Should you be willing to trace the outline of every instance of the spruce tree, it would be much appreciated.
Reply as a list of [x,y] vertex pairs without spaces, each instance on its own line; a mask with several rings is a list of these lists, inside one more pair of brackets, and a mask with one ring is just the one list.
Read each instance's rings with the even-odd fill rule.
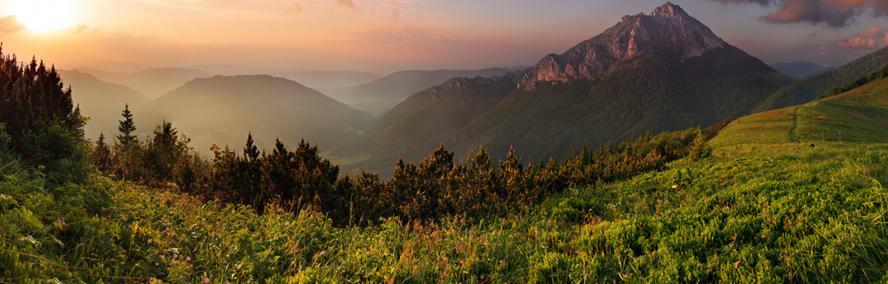
[[124,109],[121,114],[122,114],[123,120],[119,121],[119,134],[117,137],[118,145],[125,148],[133,144],[138,140],[135,134],[136,128],[132,113],[129,109],[128,104],[126,104]]
[[259,159],[260,153],[251,134],[252,133],[248,134],[247,141],[244,150],[244,157],[250,162],[255,162]]
[[104,133],[100,133],[94,149],[93,150],[92,157],[94,165],[102,172],[106,172],[110,171],[113,165],[112,154],[109,145],[105,142],[105,138]]

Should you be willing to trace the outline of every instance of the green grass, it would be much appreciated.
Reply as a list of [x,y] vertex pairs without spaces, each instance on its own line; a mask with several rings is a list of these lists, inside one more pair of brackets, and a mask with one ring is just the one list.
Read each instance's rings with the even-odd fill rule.
[[[336,228],[327,217],[308,209],[296,215],[276,210],[258,217],[251,209],[208,202],[173,192],[129,186],[98,177],[83,185],[47,186],[43,177],[0,158],[0,282],[145,282],[196,283],[205,278],[214,283],[268,282],[273,283],[427,283],[431,282],[500,283],[641,282],[660,283],[683,282],[885,282],[888,259],[888,191],[888,148],[884,124],[887,81],[881,81],[839,96],[796,107],[739,118],[713,140],[714,156],[698,160],[678,160],[661,171],[643,174],[621,182],[570,189],[522,213],[470,222],[455,217],[432,224],[405,224],[391,218],[376,226]],[[844,128],[843,133],[825,131]]]
[[763,112],[738,119],[727,126],[711,143],[716,147],[747,144],[768,144],[792,142],[809,143],[823,141],[888,142],[888,91],[888,79],[882,79],[845,93],[797,106]]
[[307,210],[297,215],[276,211],[259,217],[247,208],[226,206],[173,193],[123,185],[99,178],[91,185],[39,190],[40,178],[21,172],[5,173],[0,192],[0,221],[6,227],[1,231],[0,282],[56,279],[63,282],[136,281],[198,282],[205,276],[214,283],[263,281],[304,283],[395,282],[421,283],[434,282],[625,282],[725,281],[730,282],[867,282],[883,280],[888,259],[888,227],[883,219],[888,210],[884,184],[888,184],[888,145],[826,142],[816,148],[802,147],[795,143],[731,146],[732,151],[717,147],[714,157],[698,161],[681,160],[670,165],[667,170],[645,174],[624,182],[574,189],[553,198],[524,214],[468,223],[453,218],[434,225],[403,224],[391,219],[374,227],[335,228],[329,219]]

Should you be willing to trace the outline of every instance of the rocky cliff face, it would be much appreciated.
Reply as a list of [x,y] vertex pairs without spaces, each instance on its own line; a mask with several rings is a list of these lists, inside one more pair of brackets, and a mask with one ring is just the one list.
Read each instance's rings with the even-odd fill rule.
[[656,55],[674,58],[680,61],[701,55],[708,50],[724,48],[729,45],[711,31],[708,27],[689,15],[677,5],[668,3],[647,14],[626,16],[616,25],[597,36],[581,43],[562,54],[551,54],[546,56],[535,66],[529,69],[521,78],[518,84],[519,88],[527,90],[536,88],[540,82],[560,83],[578,79],[594,79],[602,75],[617,62],[631,60],[644,55]]

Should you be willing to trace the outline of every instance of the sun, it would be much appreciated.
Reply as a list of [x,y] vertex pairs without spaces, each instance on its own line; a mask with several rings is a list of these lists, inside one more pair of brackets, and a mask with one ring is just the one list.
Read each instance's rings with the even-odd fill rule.
[[10,4],[9,8],[12,13],[27,30],[37,33],[44,33],[56,31],[72,27],[76,24],[76,0],[12,0]]

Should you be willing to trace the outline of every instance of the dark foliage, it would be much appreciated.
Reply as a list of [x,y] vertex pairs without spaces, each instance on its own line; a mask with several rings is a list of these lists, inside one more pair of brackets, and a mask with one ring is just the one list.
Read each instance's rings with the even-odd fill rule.
[[109,172],[113,166],[113,160],[111,148],[109,146],[105,141],[104,133],[101,133],[98,138],[95,145],[92,150],[92,156],[91,158],[93,163],[99,171],[105,172]]
[[28,64],[20,63],[14,55],[4,55],[0,48],[0,124],[5,125],[5,131],[8,138],[5,147],[24,162],[45,169],[51,181],[63,183],[69,181],[83,180],[87,174],[86,168],[87,153],[82,130],[85,120],[80,114],[79,108],[73,106],[70,88],[65,88],[55,68],[47,66],[33,58]]
[[[128,147],[119,142],[112,155],[105,154],[107,147],[101,138],[94,151],[97,165],[114,164],[109,172],[152,186],[170,186],[197,196],[250,206],[261,213],[270,205],[295,212],[308,206],[319,208],[340,225],[362,225],[375,223],[387,217],[398,217],[405,221],[431,221],[447,216],[473,218],[519,210],[535,205],[546,197],[572,187],[611,182],[628,178],[643,172],[662,169],[669,162],[689,155],[696,159],[706,158],[709,154],[706,142],[721,125],[707,130],[690,130],[645,136],[626,143],[593,151],[584,151],[563,161],[552,160],[536,165],[523,163],[512,148],[500,161],[483,149],[477,149],[462,159],[456,159],[455,154],[442,146],[417,164],[399,159],[389,181],[372,172],[340,177],[340,169],[322,157],[318,148],[303,141],[292,151],[278,140],[270,153],[262,152],[256,144],[252,135],[248,135],[242,154],[227,148],[214,147],[212,160],[205,161],[196,156],[188,146],[188,139],[181,136],[170,123],[164,122],[143,145],[134,138]],[[115,158],[114,163],[103,161],[107,155]],[[124,111],[124,122],[133,120]]]
[[827,96],[831,96],[841,94],[852,90],[867,84],[874,81],[885,78],[888,78],[888,66],[878,71],[874,72],[869,75],[865,77],[860,78],[846,85],[834,88]]

